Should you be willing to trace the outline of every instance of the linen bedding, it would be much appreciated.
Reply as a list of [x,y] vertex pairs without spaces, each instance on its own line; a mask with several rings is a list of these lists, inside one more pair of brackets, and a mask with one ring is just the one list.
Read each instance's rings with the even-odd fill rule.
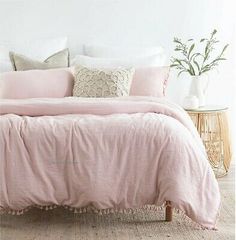
[[147,97],[126,97],[102,99],[67,97],[69,98],[51,99],[0,100],[0,209],[2,213],[6,212],[20,214],[32,206],[64,206],[76,211],[88,207],[94,211],[101,210],[109,212],[130,209],[140,208],[146,205],[162,206],[166,201],[171,201],[172,207],[183,212],[195,222],[205,228],[214,229],[220,206],[220,195],[218,185],[207,158],[203,144],[191,120],[184,110],[173,103],[163,99]]

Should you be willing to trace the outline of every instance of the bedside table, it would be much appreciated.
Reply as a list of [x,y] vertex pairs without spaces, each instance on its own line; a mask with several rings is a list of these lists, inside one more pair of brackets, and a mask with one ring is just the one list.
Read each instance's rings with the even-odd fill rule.
[[230,141],[229,128],[227,114],[228,108],[221,106],[207,106],[192,110],[190,109],[184,109],[187,111],[195,125],[205,146],[207,153],[209,161],[215,173],[216,177],[221,177],[227,174],[229,169],[232,155]]

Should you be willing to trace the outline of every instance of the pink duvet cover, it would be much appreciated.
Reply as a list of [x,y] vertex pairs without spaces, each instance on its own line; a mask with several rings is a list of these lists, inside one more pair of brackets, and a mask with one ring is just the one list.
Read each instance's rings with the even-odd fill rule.
[[68,206],[74,209],[78,209],[89,206],[94,209],[107,209],[112,210],[140,208],[146,205],[154,205],[161,206],[166,201],[171,201],[173,207],[182,211],[195,222],[206,228],[214,229],[220,205],[220,197],[218,185],[213,172],[208,162],[203,145],[192,122],[184,110],[169,101],[157,98],[139,97],[134,97],[107,99],[70,98],[52,99],[0,100],[0,208],[2,212],[22,212],[32,206]]

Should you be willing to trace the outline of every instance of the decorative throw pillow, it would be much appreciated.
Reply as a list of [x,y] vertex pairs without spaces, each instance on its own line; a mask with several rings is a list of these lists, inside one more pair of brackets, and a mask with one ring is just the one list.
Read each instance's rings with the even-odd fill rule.
[[133,68],[127,69],[122,68],[106,70],[98,69],[91,69],[86,67],[80,66],[75,67],[75,79],[73,91],[73,96],[82,97],[113,97],[128,96],[129,94],[131,84],[133,76],[135,70]]
[[68,47],[67,41],[67,37],[61,37],[59,38],[53,38],[26,40],[22,40],[16,39],[18,40],[1,41],[0,39],[0,72],[6,72],[13,71],[11,62],[9,58],[9,51],[18,52],[33,59],[40,61],[44,61],[47,57]]
[[60,68],[64,68],[69,67],[69,49],[65,49],[63,50],[58,52],[49,57],[43,62],[31,59],[22,55],[11,52],[9,54],[13,68],[16,71],[22,71],[38,69],[44,70],[47,69]]
[[130,95],[133,96],[147,96],[160,97],[164,97],[165,95],[165,91],[167,84],[167,80],[168,82],[170,68],[167,66],[163,67],[157,67],[137,68],[135,71],[130,91]]
[[73,69],[69,68],[59,68],[61,69],[40,70],[20,71],[16,71],[8,72],[0,74],[0,98],[13,99],[38,98],[60,98],[70,96],[72,96],[73,84],[74,82]]

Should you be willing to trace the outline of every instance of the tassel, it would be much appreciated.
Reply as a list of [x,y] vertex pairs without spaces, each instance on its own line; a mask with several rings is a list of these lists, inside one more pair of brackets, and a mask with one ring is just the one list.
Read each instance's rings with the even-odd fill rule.
[[100,215],[102,215],[102,211],[100,209],[98,213]]
[[[164,204],[160,206],[154,205],[146,205],[138,209],[136,208],[121,209],[117,208],[103,209],[97,209],[93,206],[89,205],[91,206],[75,209],[77,208],[66,206],[68,205],[63,205],[64,208],[74,212],[75,213],[84,213],[92,211],[90,212],[96,213],[99,215],[103,215],[113,213],[120,213],[124,214],[131,213],[138,213],[140,209],[141,210],[151,210],[156,211],[165,210],[166,206],[172,206],[169,204]],[[58,207],[58,205],[50,205],[46,206],[34,205],[21,210],[3,209],[1,206],[0,210],[0,214],[9,213],[7,214],[16,215],[21,215],[28,211],[33,207],[35,207],[41,209],[45,209],[46,211],[50,209],[54,209]],[[194,222],[187,216],[185,212],[179,209],[172,207],[173,209],[174,214],[178,214],[181,220],[183,220],[191,224],[194,228],[199,229],[209,229],[206,227],[202,226],[198,223]],[[209,228],[212,230],[218,230],[215,228]],[[219,217],[219,213],[217,216]]]

